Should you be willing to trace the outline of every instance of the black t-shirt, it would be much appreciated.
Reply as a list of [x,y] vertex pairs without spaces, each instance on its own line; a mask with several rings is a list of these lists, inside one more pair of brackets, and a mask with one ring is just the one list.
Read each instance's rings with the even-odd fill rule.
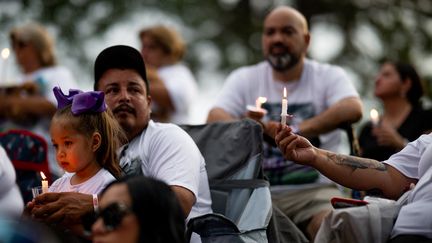
[[[406,119],[397,130],[400,135],[410,141],[414,141],[416,139],[421,135],[428,132],[428,131],[432,130],[432,110],[425,110],[420,107],[414,107]],[[375,137],[371,134],[372,126],[371,122],[368,122],[362,129],[359,138],[359,144],[362,150],[362,157],[369,158],[381,161],[387,160],[390,156],[399,151],[399,150],[386,146],[380,146],[378,145]]]

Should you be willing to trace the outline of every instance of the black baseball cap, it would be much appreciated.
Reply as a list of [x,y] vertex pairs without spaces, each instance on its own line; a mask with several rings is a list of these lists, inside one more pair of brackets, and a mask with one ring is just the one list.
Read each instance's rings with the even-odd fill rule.
[[147,92],[149,92],[149,84],[147,79],[144,61],[139,51],[132,47],[123,45],[116,45],[107,48],[102,51],[97,57],[95,61],[94,68],[94,90],[97,90],[97,85],[100,79],[105,72],[110,69],[132,69],[136,71],[143,79],[146,86]]

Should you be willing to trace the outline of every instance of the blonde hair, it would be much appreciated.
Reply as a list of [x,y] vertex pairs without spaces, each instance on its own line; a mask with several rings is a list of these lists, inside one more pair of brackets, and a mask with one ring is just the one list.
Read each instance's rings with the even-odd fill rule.
[[57,63],[54,50],[54,41],[53,39],[45,28],[39,24],[35,23],[28,23],[23,25],[12,28],[10,32],[10,39],[12,46],[13,46],[19,43],[28,44],[32,44],[36,51],[40,62],[43,68],[44,67],[54,66]]
[[149,36],[154,39],[155,42],[160,45],[160,46],[171,58],[171,64],[175,63],[182,59],[185,53],[186,49],[185,44],[181,37],[174,29],[165,26],[159,25],[148,28],[142,29],[139,34],[139,36],[141,39],[145,36]]

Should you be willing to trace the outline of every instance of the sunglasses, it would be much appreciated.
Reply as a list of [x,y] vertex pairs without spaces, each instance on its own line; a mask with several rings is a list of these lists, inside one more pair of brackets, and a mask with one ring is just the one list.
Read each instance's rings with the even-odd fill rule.
[[105,208],[101,210],[100,211],[96,216],[96,219],[102,217],[105,227],[107,231],[112,231],[116,229],[121,223],[124,217],[129,214],[133,211],[127,206],[123,203],[116,202],[109,205]]

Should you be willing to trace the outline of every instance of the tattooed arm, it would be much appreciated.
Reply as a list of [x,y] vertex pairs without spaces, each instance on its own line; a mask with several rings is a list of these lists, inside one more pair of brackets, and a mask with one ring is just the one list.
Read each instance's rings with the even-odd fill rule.
[[276,143],[286,159],[291,160],[297,163],[311,166],[315,168],[330,179],[344,186],[355,189],[362,190],[378,189],[382,191],[384,195],[389,198],[398,198],[403,192],[414,180],[406,177],[396,169],[392,167],[375,160],[346,155],[337,154],[332,152],[314,147],[306,138],[291,133],[291,129],[287,126],[283,128],[279,127],[277,134],[275,138]]
[[353,171],[357,169],[368,169],[368,168],[382,171],[386,171],[387,170],[386,165],[378,161],[371,159],[356,157],[354,156],[342,155],[328,152],[327,154],[328,160],[336,164],[343,165],[347,166],[353,170]]

